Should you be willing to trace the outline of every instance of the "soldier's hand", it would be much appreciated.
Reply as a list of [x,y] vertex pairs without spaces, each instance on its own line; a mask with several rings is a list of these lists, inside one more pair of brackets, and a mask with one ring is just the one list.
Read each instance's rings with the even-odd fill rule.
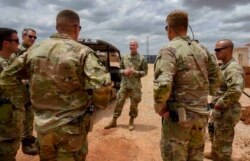
[[213,107],[217,110],[221,110],[221,106],[220,105],[216,105]]
[[161,117],[168,118],[169,116],[169,111],[167,109],[166,105],[159,103],[155,103],[154,106],[155,112],[159,114]]
[[133,75],[137,73],[137,72],[134,68],[130,68],[130,72],[132,76]]
[[124,70],[123,74],[126,76],[130,76],[131,71],[130,70],[129,68],[128,68]]
[[219,110],[223,109],[221,108],[223,107],[219,104],[217,102],[214,106],[214,109]]
[[165,118],[166,119],[170,118],[169,117],[169,111],[165,110],[167,109],[165,108],[161,111],[160,116]]

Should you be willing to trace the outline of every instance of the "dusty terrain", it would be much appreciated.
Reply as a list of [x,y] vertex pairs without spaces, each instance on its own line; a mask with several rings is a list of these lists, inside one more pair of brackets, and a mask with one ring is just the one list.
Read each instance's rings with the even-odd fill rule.
[[[89,153],[87,157],[87,161],[161,161],[159,144],[161,127],[161,118],[154,113],[153,106],[153,94],[152,90],[153,82],[153,65],[149,65],[149,72],[147,76],[142,79],[143,85],[143,90],[142,101],[139,106],[139,115],[135,122],[136,126],[134,131],[129,131],[128,129],[129,115],[128,117],[130,103],[127,99],[122,115],[118,120],[118,127],[113,129],[106,130],[102,128],[111,120],[115,102],[111,103],[109,108],[101,113],[98,113],[96,123],[92,132],[90,132],[88,137],[89,141]],[[233,145],[233,157],[238,158],[243,161],[250,161],[250,125],[247,125],[241,121],[237,125],[235,129],[235,139]],[[240,100],[244,108],[243,109],[244,118],[243,119],[246,123],[250,123],[250,98],[243,95]],[[39,160],[38,156],[30,156],[22,154],[20,149],[17,156],[17,161],[37,161]],[[206,143],[205,151],[210,151],[210,144],[207,138]],[[249,95],[250,93],[250,89],[244,89]],[[210,161],[205,159],[204,159],[204,161]]]

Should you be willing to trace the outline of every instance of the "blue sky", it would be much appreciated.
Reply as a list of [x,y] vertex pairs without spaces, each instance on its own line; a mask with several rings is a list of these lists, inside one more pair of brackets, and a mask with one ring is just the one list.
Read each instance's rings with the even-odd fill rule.
[[236,47],[244,46],[245,44],[250,43],[250,0],[159,0],[84,0],[21,0],[0,0],[0,9],[1,13],[0,20],[0,26],[14,28],[19,32],[19,37],[23,27],[31,27],[37,30],[38,42],[49,37],[50,34],[56,32],[55,27],[55,18],[57,13],[63,9],[72,9],[80,14],[82,30],[80,34],[81,38],[101,39],[110,42],[119,48],[122,54],[129,52],[128,43],[131,38],[136,38],[139,42],[139,52],[146,55],[146,42],[147,36],[149,41],[149,54],[157,54],[161,47],[167,43],[168,41],[164,28],[166,24],[165,21],[167,14],[174,10],[179,9],[189,12],[189,23],[191,26],[195,37],[211,51],[213,51],[214,45],[217,40],[225,38],[232,39]]

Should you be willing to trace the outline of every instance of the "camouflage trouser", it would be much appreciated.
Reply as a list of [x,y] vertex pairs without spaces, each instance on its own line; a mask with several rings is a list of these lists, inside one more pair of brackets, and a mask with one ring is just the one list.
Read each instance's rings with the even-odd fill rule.
[[138,113],[138,105],[141,101],[141,89],[128,89],[123,87],[122,86],[118,92],[117,97],[117,103],[115,108],[113,117],[118,118],[121,114],[123,107],[127,98],[130,97],[131,104],[130,107],[130,111],[129,115],[134,118],[137,117]]
[[16,161],[16,159],[15,158],[20,145],[21,138],[21,134],[20,137],[16,138],[15,138],[11,140],[0,141],[0,161]]
[[212,114],[211,121],[214,125],[214,134],[210,133],[209,132],[211,143],[212,141],[212,153],[214,153],[217,158],[218,161],[231,161],[232,149],[232,145],[234,137],[234,129],[235,125],[239,122],[241,114],[241,110],[240,107],[233,107],[226,110],[213,110]]
[[170,118],[162,120],[162,125],[161,148],[161,154],[163,161],[203,161],[203,156],[205,144],[205,136],[207,121],[208,120],[206,116],[201,116],[197,115],[199,116],[183,123],[175,122],[173,122]]
[[25,110],[24,125],[24,130],[23,134],[22,139],[29,138],[31,135],[32,137],[33,131],[34,115],[32,108],[31,102],[28,102],[25,106]]
[[0,138],[8,138],[8,139],[0,141],[0,161],[15,161],[15,157],[20,145],[21,138],[23,131],[23,120],[24,110],[14,109],[12,111],[12,117],[10,121],[5,123],[0,123]]
[[50,132],[46,134],[42,134],[38,132],[37,138],[38,142],[37,147],[40,158],[40,161],[85,161],[88,150],[87,135],[89,130],[90,122],[90,115],[87,113],[77,119],[77,121],[73,121],[63,126],[61,126],[55,130]]

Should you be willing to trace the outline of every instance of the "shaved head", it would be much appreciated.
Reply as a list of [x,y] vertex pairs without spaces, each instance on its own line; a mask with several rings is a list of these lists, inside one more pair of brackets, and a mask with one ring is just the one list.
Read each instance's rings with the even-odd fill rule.
[[61,33],[69,35],[73,40],[77,40],[78,39],[79,33],[81,29],[80,22],[80,18],[78,14],[74,11],[70,10],[62,10],[57,14],[56,21],[56,28],[59,33]]
[[68,29],[71,24],[71,26],[74,25],[79,25],[80,21],[79,15],[75,12],[71,10],[61,10],[63,11],[59,12],[56,18],[56,26],[59,31],[64,30],[62,31],[67,31],[67,29]]
[[231,47],[233,50],[234,46],[234,45],[232,41],[228,39],[221,39],[223,40],[218,40],[216,44],[221,44],[225,46]]

